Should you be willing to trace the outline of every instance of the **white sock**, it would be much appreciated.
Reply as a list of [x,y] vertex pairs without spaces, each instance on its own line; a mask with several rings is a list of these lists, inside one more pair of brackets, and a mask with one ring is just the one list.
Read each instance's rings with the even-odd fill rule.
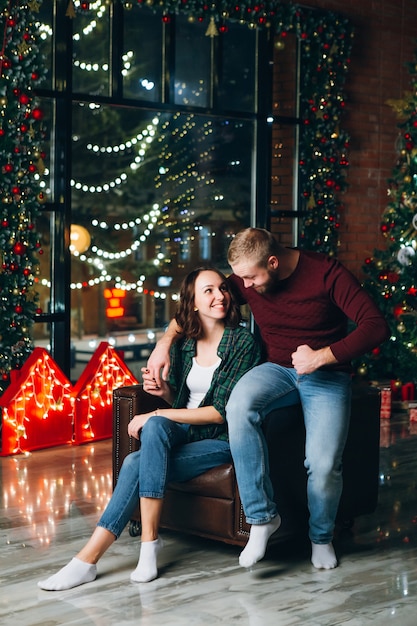
[[279,514],[269,522],[265,524],[255,525],[251,525],[250,536],[247,545],[241,553],[239,557],[239,563],[242,567],[249,568],[264,557],[268,541],[270,537],[279,527],[281,523],[281,518]]
[[136,569],[132,573],[130,577],[131,581],[136,582],[149,582],[158,577],[157,562],[158,553],[163,546],[163,542],[161,538],[155,540],[141,543],[140,555]]
[[45,580],[38,582],[38,587],[44,590],[55,591],[66,590],[95,580],[97,573],[97,569],[96,565],[87,563],[75,557],[69,562],[69,563],[52,576]]
[[312,554],[311,561],[314,567],[318,569],[324,569],[328,570],[337,567],[337,560],[334,549],[332,543],[326,544],[316,544],[312,542]]

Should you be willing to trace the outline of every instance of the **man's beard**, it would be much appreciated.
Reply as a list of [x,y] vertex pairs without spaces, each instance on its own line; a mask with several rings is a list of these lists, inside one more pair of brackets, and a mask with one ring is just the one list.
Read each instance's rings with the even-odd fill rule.
[[256,292],[261,295],[268,294],[272,293],[277,291],[279,283],[280,282],[276,272],[272,271],[268,271],[268,280],[264,284],[260,286],[255,288]]

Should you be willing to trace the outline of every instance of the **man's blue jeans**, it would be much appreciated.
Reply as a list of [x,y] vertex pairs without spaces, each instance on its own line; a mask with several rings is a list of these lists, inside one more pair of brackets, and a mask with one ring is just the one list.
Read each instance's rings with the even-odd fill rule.
[[233,389],[226,408],[230,446],[235,468],[239,490],[247,522],[251,524],[263,524],[268,522],[278,513],[273,497],[273,488],[269,475],[268,452],[261,426],[264,418],[271,410],[302,402],[306,432],[305,465],[308,477],[307,494],[310,517],[309,528],[310,539],[316,544],[327,544],[332,541],[336,515],[342,490],[342,457],[349,426],[351,399],[351,378],[348,373],[320,370],[308,375],[299,376],[294,368],[287,368],[268,362],[253,368],[241,378]]
[[216,439],[206,439],[186,444],[188,425],[179,424],[162,416],[153,416],[145,424],[141,432],[141,449],[126,456],[122,465],[114,492],[97,525],[106,528],[118,538],[131,518],[141,497],[164,498],[166,484],[171,481],[183,482],[191,479],[218,465],[231,462],[231,456],[228,442]]

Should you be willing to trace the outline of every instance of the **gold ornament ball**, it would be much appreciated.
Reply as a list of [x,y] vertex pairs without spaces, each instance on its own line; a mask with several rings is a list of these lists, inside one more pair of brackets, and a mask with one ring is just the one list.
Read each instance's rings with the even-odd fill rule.
[[278,39],[274,44],[275,49],[280,50],[286,49],[285,48],[285,43],[280,39]]
[[404,333],[406,330],[405,324],[402,322],[401,322],[397,325],[397,329],[400,333]]
[[362,376],[366,376],[368,371],[366,366],[365,365],[361,365],[357,370],[358,375]]
[[411,176],[407,175],[408,176],[404,176],[404,182],[408,184],[412,181],[412,180]]

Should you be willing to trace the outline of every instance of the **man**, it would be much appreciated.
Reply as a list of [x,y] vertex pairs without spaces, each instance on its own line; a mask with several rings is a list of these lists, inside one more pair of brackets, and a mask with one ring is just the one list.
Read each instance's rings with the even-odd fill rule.
[[[380,311],[353,275],[336,260],[321,254],[282,247],[265,229],[249,228],[237,234],[229,248],[228,261],[234,272],[229,278],[240,295],[241,304],[249,304],[266,349],[267,361],[252,369],[242,377],[233,390],[226,408],[230,446],[245,516],[251,527],[249,541],[239,557],[240,565],[248,568],[264,557],[269,538],[279,527],[281,521],[273,497],[272,485],[269,477],[267,448],[261,427],[264,418],[272,409],[302,402],[306,432],[305,465],[308,477],[309,535],[312,546],[312,564],[319,569],[332,569],[338,565],[332,542],[335,520],[342,489],[342,457],[349,425],[351,393],[351,360],[371,350],[389,337],[389,329]],[[178,330],[171,324],[166,336],[159,342],[148,363],[158,382],[161,368],[165,377],[168,369],[167,348]],[[355,323],[355,329],[348,334],[348,319]]]

